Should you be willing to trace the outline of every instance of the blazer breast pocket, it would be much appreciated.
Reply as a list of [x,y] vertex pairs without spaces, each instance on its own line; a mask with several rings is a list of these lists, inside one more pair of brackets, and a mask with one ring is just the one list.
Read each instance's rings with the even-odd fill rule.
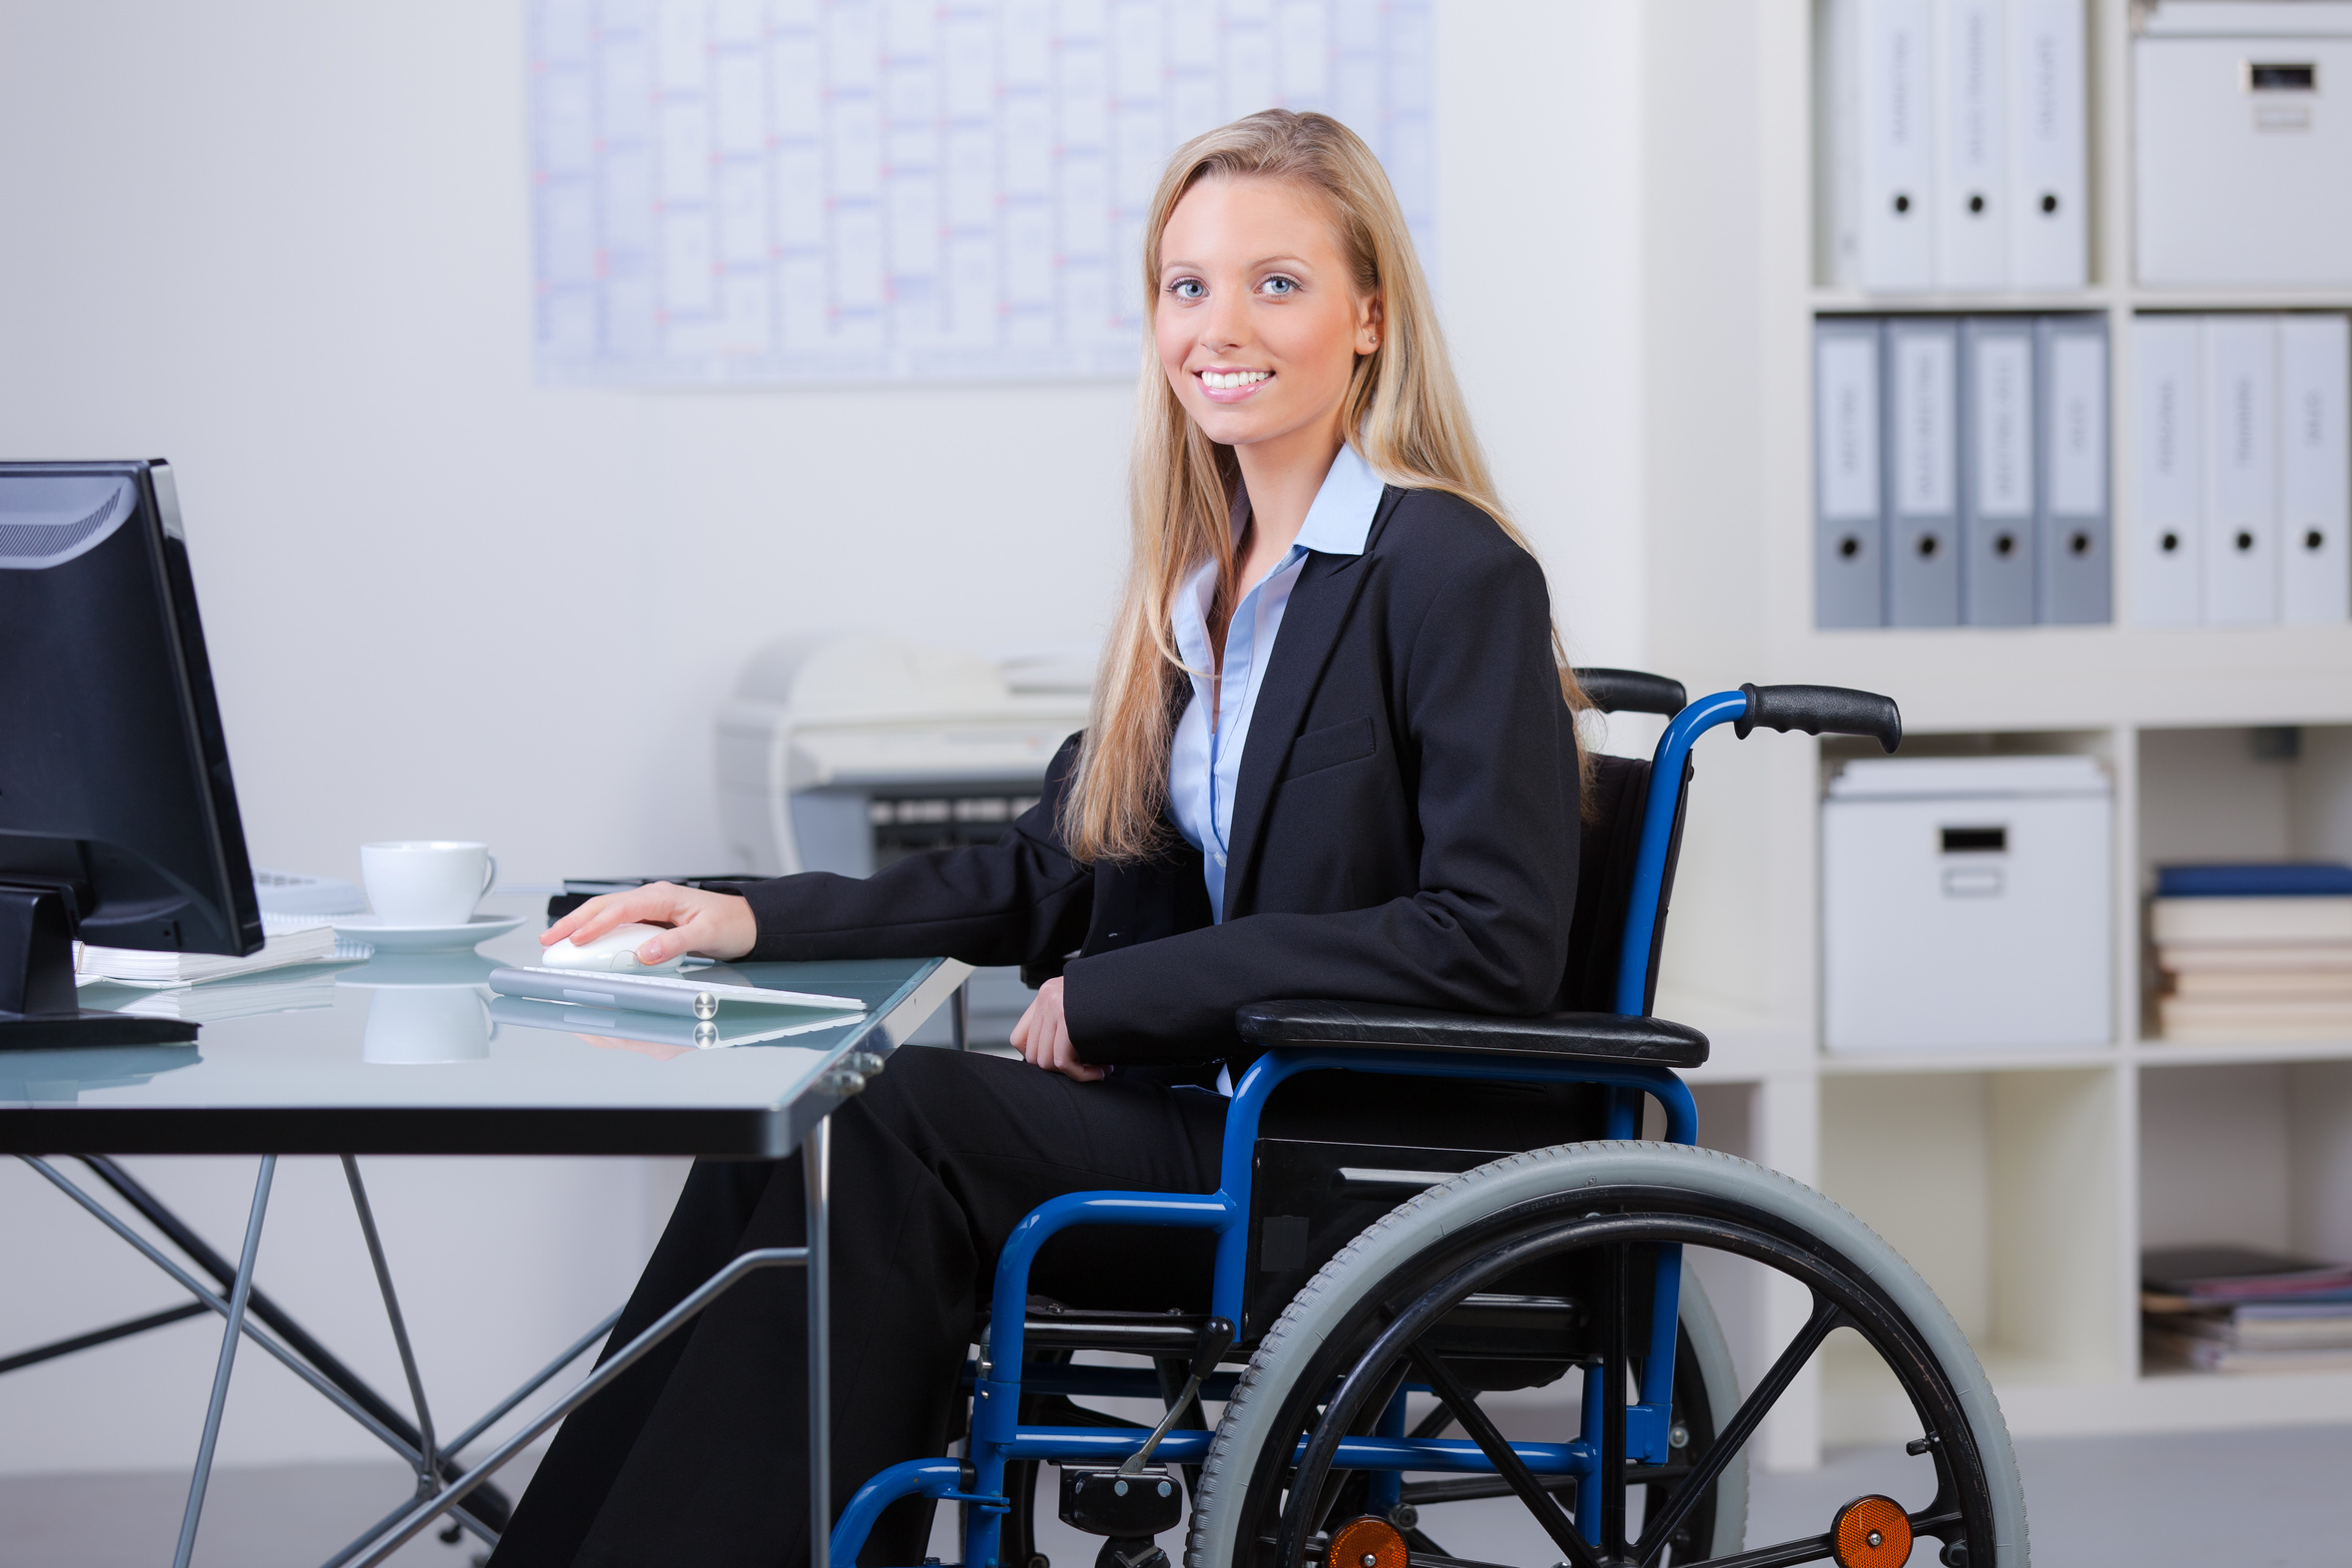
[[1285,776],[1286,782],[1375,756],[1379,748],[1375,728],[1370,717],[1361,717],[1302,734],[1293,744]]

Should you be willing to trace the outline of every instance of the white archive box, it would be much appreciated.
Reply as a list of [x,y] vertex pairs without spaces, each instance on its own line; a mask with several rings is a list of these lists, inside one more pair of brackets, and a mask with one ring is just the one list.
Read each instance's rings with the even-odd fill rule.
[[2136,275],[2141,283],[2163,286],[2340,285],[2352,281],[2352,5],[2340,0],[2165,0],[2136,13],[2138,34],[2133,43],[2133,151],[2136,188]]
[[1854,761],[1831,782],[1822,812],[1822,870],[1825,1046],[1832,1051],[2090,1046],[2112,1039],[2111,785],[2095,758],[2066,756]]

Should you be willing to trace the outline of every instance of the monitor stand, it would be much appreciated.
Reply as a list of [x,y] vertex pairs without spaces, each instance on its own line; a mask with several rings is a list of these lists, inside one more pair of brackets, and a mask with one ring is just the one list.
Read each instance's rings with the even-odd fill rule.
[[0,885],[0,1049],[149,1045],[194,1042],[199,1026],[182,1020],[141,1017],[78,1007],[72,957],[70,923],[63,893],[52,889]]

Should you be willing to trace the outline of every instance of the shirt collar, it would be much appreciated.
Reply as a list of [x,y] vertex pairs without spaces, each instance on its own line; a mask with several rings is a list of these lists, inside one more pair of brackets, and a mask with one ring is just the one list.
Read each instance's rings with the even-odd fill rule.
[[1351,444],[1343,443],[1313,502],[1295,543],[1299,548],[1329,554],[1356,556],[1363,554],[1384,493],[1384,482]]
[[[1352,445],[1343,443],[1316,495],[1292,549],[1353,556],[1363,555],[1386,485]],[[1251,514],[1246,491],[1237,490],[1229,524],[1237,546]],[[1205,567],[1213,580],[1213,564]]]

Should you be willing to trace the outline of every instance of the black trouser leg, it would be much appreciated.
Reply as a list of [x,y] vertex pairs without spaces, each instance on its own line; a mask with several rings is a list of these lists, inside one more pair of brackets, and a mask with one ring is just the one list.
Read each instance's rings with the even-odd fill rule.
[[[834,1510],[879,1469],[944,1451],[958,1417],[956,1379],[1003,1241],[1029,1208],[1056,1194],[1101,1188],[1212,1191],[1226,1104],[1212,1095],[1113,1081],[1083,1086],[1002,1058],[908,1049],[835,1117],[833,1204]],[[806,1561],[805,1286],[796,1271],[756,1274],[565,1423],[493,1559],[500,1565],[800,1564]],[[745,1249],[802,1245],[804,1189],[798,1162],[699,1165],[612,1340],[617,1345]],[[1163,1307],[1205,1300],[1210,1254],[1206,1235],[1126,1232],[1063,1239],[1041,1256],[1033,1290],[1091,1304]],[[870,1564],[920,1562],[929,1508],[904,1503],[886,1516],[861,1559]]]

